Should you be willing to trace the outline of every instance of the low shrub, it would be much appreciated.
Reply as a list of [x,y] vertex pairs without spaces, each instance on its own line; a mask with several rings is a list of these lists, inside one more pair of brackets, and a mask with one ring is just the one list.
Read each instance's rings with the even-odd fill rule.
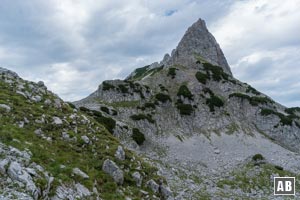
[[259,93],[256,89],[249,85],[246,90],[247,93],[251,92],[252,93],[256,95],[260,95],[260,91]]
[[292,115],[285,116],[285,115],[276,111],[270,109],[264,108],[262,108],[260,114],[263,116],[267,116],[272,114],[278,116],[280,118],[280,122],[282,125],[286,125],[291,126],[293,122],[294,116]]
[[141,114],[138,114],[130,116],[131,119],[136,121],[143,120],[147,120],[151,123],[155,123],[155,120],[152,119],[152,115],[148,114],[148,115]]
[[169,68],[167,76],[171,76],[172,79],[174,79],[176,75],[176,70],[178,69],[174,68]]
[[126,86],[126,85],[121,84],[119,85],[118,86],[118,87],[123,94],[124,92],[124,94],[129,92],[127,87]]
[[243,99],[244,99],[248,100],[250,104],[254,106],[257,106],[261,104],[275,103],[272,100],[267,97],[253,96],[251,97],[245,94],[241,93],[233,93],[229,95],[229,98],[236,97]]
[[115,86],[104,81],[102,84],[102,88],[104,91],[108,90],[115,89]]
[[109,109],[107,107],[103,106],[102,107],[101,105],[100,110],[108,114],[110,114],[109,111]]
[[223,100],[217,96],[213,95],[211,95],[211,97],[206,100],[206,103],[209,107],[211,112],[214,112],[215,111],[215,107],[222,107],[224,104]]
[[260,154],[255,154],[252,158],[253,161],[264,160],[264,157]]
[[181,115],[191,115],[193,112],[193,106],[189,104],[179,104],[178,103],[177,108],[179,111]]
[[69,102],[67,102],[69,106],[73,109],[76,109],[76,107],[73,103]]
[[133,128],[132,131],[132,138],[138,145],[142,145],[144,143],[145,139],[145,137],[143,133],[141,132],[140,131],[138,128]]
[[171,100],[170,96],[162,93],[159,93],[155,95],[156,100],[160,102],[164,103],[168,101],[172,101]]
[[196,78],[200,83],[205,84],[206,84],[207,80],[209,80],[209,78],[207,74],[201,72],[197,72],[195,75]]
[[206,63],[208,62],[204,63],[203,62],[203,66],[206,71],[210,71],[212,73],[212,77],[214,81],[218,81],[218,82],[222,80],[222,79],[227,80],[229,79],[229,75],[225,73],[221,67],[213,65],[210,63]]
[[190,91],[186,85],[181,85],[177,93],[177,96],[183,96],[185,98],[189,98],[187,99],[193,100],[193,95]]
[[283,167],[276,165],[273,167],[276,168],[278,170],[283,171]]

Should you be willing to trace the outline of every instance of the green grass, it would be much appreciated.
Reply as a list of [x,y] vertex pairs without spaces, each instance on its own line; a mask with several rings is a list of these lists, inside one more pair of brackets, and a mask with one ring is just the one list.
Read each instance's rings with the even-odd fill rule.
[[217,181],[217,187],[224,188],[226,184],[231,189],[236,189],[240,188],[243,192],[247,193],[251,193],[251,189],[257,188],[264,191],[266,196],[273,194],[273,184],[270,180],[270,178],[273,174],[277,174],[281,177],[296,177],[296,188],[300,186],[299,183],[299,176],[291,172],[281,169],[274,165],[268,163],[259,165],[260,166],[255,166],[255,162],[250,162],[244,166],[234,170],[230,173],[229,178],[224,179]]
[[[151,179],[159,179],[156,173],[157,169],[146,163],[139,157],[130,151],[126,150],[126,159],[123,161],[116,160],[114,154],[120,142],[104,127],[108,124],[115,124],[110,120],[98,120],[104,119],[101,113],[82,108],[77,112],[78,119],[76,121],[76,133],[73,124],[74,119],[69,118],[70,114],[74,114],[73,107],[66,103],[62,103],[62,109],[57,109],[53,105],[45,106],[43,102],[35,103],[28,101],[22,96],[15,93],[16,89],[15,84],[9,85],[0,80],[0,102],[8,105],[13,109],[8,113],[4,113],[0,111],[0,141],[6,145],[12,146],[21,150],[28,149],[32,154],[32,161],[40,165],[55,178],[49,193],[54,194],[56,187],[60,185],[60,181],[65,185],[78,182],[85,185],[91,192],[94,184],[100,193],[101,198],[106,199],[125,199],[124,195],[116,193],[118,189],[122,189],[134,199],[140,199],[140,194],[139,190],[132,181],[131,175],[140,165],[140,172],[144,174],[144,181]],[[102,171],[102,165],[105,159],[109,159],[113,160],[124,169],[125,178],[123,186],[117,186],[109,175]],[[72,176],[72,169],[77,167],[89,175],[90,179],[83,179],[77,176]],[[56,126],[52,124],[52,116],[59,117],[66,120],[63,125]],[[51,138],[50,142],[34,134],[34,131],[40,128],[44,135]],[[73,138],[78,140],[64,141],[60,134],[65,131]],[[43,101],[49,98],[52,102],[56,97],[52,93],[48,92],[42,97]],[[33,179],[41,188],[45,188],[45,181],[42,176],[41,179]],[[88,145],[84,144],[81,139],[82,135],[86,135],[93,141]],[[22,128],[17,127],[17,123],[24,120],[25,116],[29,122]],[[45,124],[35,123],[35,120],[40,119],[43,114],[45,117]],[[84,121],[82,115],[87,117],[90,123]],[[144,185],[142,189],[147,191],[152,194]],[[61,168],[60,165],[65,165],[65,168]],[[131,159],[135,157],[134,161]]]
[[148,75],[152,76],[159,72],[163,69],[164,66],[156,67],[158,68],[149,69],[150,65],[147,65],[147,66],[140,68],[135,69],[134,73],[136,74],[132,77],[127,80],[133,81],[140,80],[147,76]]
[[138,68],[134,70],[135,75],[134,76],[129,79],[131,80],[140,80],[143,76],[144,78],[144,75],[147,71],[149,69],[150,65],[148,65],[141,68]]

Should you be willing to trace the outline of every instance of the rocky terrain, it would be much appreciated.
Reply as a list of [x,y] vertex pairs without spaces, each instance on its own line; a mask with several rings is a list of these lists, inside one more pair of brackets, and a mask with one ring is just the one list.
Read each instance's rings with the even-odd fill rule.
[[50,199],[54,200],[65,199],[158,199],[170,197],[171,193],[163,177],[159,175],[158,170],[149,159],[137,155],[123,146],[109,131],[114,128],[116,122],[96,111],[78,110],[73,104],[65,102],[46,88],[43,82],[36,83],[24,80],[15,73],[0,67],[0,199],[6,200],[11,199],[21,199],[26,200],[35,199]]
[[[115,137],[119,138],[123,145],[135,152],[152,160],[159,170],[158,174],[164,177],[173,192],[170,198],[181,199],[275,199],[273,192],[273,176],[298,176],[300,169],[300,108],[288,108],[277,103],[269,97],[249,85],[238,80],[233,76],[223,53],[215,39],[208,31],[204,21],[200,19],[188,29],[176,48],[171,55],[166,54],[162,61],[135,70],[124,80],[112,80],[104,81],[95,92],[86,98],[73,103],[79,108],[101,112],[103,116],[110,117],[116,121],[116,126],[111,130]],[[300,187],[298,181],[296,187]]]

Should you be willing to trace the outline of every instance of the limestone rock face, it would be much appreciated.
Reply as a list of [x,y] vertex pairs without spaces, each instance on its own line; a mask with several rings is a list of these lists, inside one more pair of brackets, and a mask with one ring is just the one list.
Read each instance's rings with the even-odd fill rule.
[[226,73],[231,74],[231,70],[221,49],[219,45],[216,41],[213,35],[209,32],[207,28],[204,20],[200,19],[190,27],[188,29],[179,43],[176,49],[172,53],[171,58],[165,55],[164,60],[169,60],[168,64],[180,64],[186,66],[195,66],[196,58],[195,60],[195,55],[201,56],[203,58],[207,61],[211,63],[216,65],[221,66]]

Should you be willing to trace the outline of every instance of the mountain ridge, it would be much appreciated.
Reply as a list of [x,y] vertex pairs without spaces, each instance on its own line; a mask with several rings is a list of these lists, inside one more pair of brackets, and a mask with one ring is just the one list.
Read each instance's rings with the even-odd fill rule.
[[[124,145],[133,150],[163,163],[160,167],[165,173],[175,175],[165,167],[169,165],[188,174],[190,171],[203,177],[216,176],[223,180],[222,174],[228,173],[227,169],[233,169],[248,162],[250,156],[261,154],[272,163],[298,174],[300,131],[300,113],[295,109],[287,108],[277,103],[269,97],[249,85],[234,78],[222,52],[214,38],[208,31],[204,21],[200,19],[188,29],[171,56],[166,55],[162,61],[135,70],[124,80],[114,80],[104,81],[95,92],[88,97],[78,102],[74,102],[77,107],[81,106],[100,111],[105,108],[117,110],[118,114],[112,117],[117,120],[117,127],[113,134],[120,139]],[[197,192],[185,181],[189,179],[181,180],[178,186],[171,175],[168,179],[175,192],[181,184],[186,186],[195,196]],[[132,140],[132,130],[137,128],[144,134],[145,140],[141,145]],[[214,197],[218,196],[214,189],[220,190],[215,179],[208,193]],[[192,195],[183,194],[184,198],[198,199]],[[268,196],[272,198],[269,194],[260,191],[260,197]],[[201,184],[192,184],[192,186],[202,190]],[[123,126],[130,127],[129,131],[123,131]],[[253,195],[243,191],[240,195]],[[284,158],[284,152],[292,156]],[[233,196],[239,192],[231,191]],[[235,155],[235,159],[231,159],[231,155]]]

